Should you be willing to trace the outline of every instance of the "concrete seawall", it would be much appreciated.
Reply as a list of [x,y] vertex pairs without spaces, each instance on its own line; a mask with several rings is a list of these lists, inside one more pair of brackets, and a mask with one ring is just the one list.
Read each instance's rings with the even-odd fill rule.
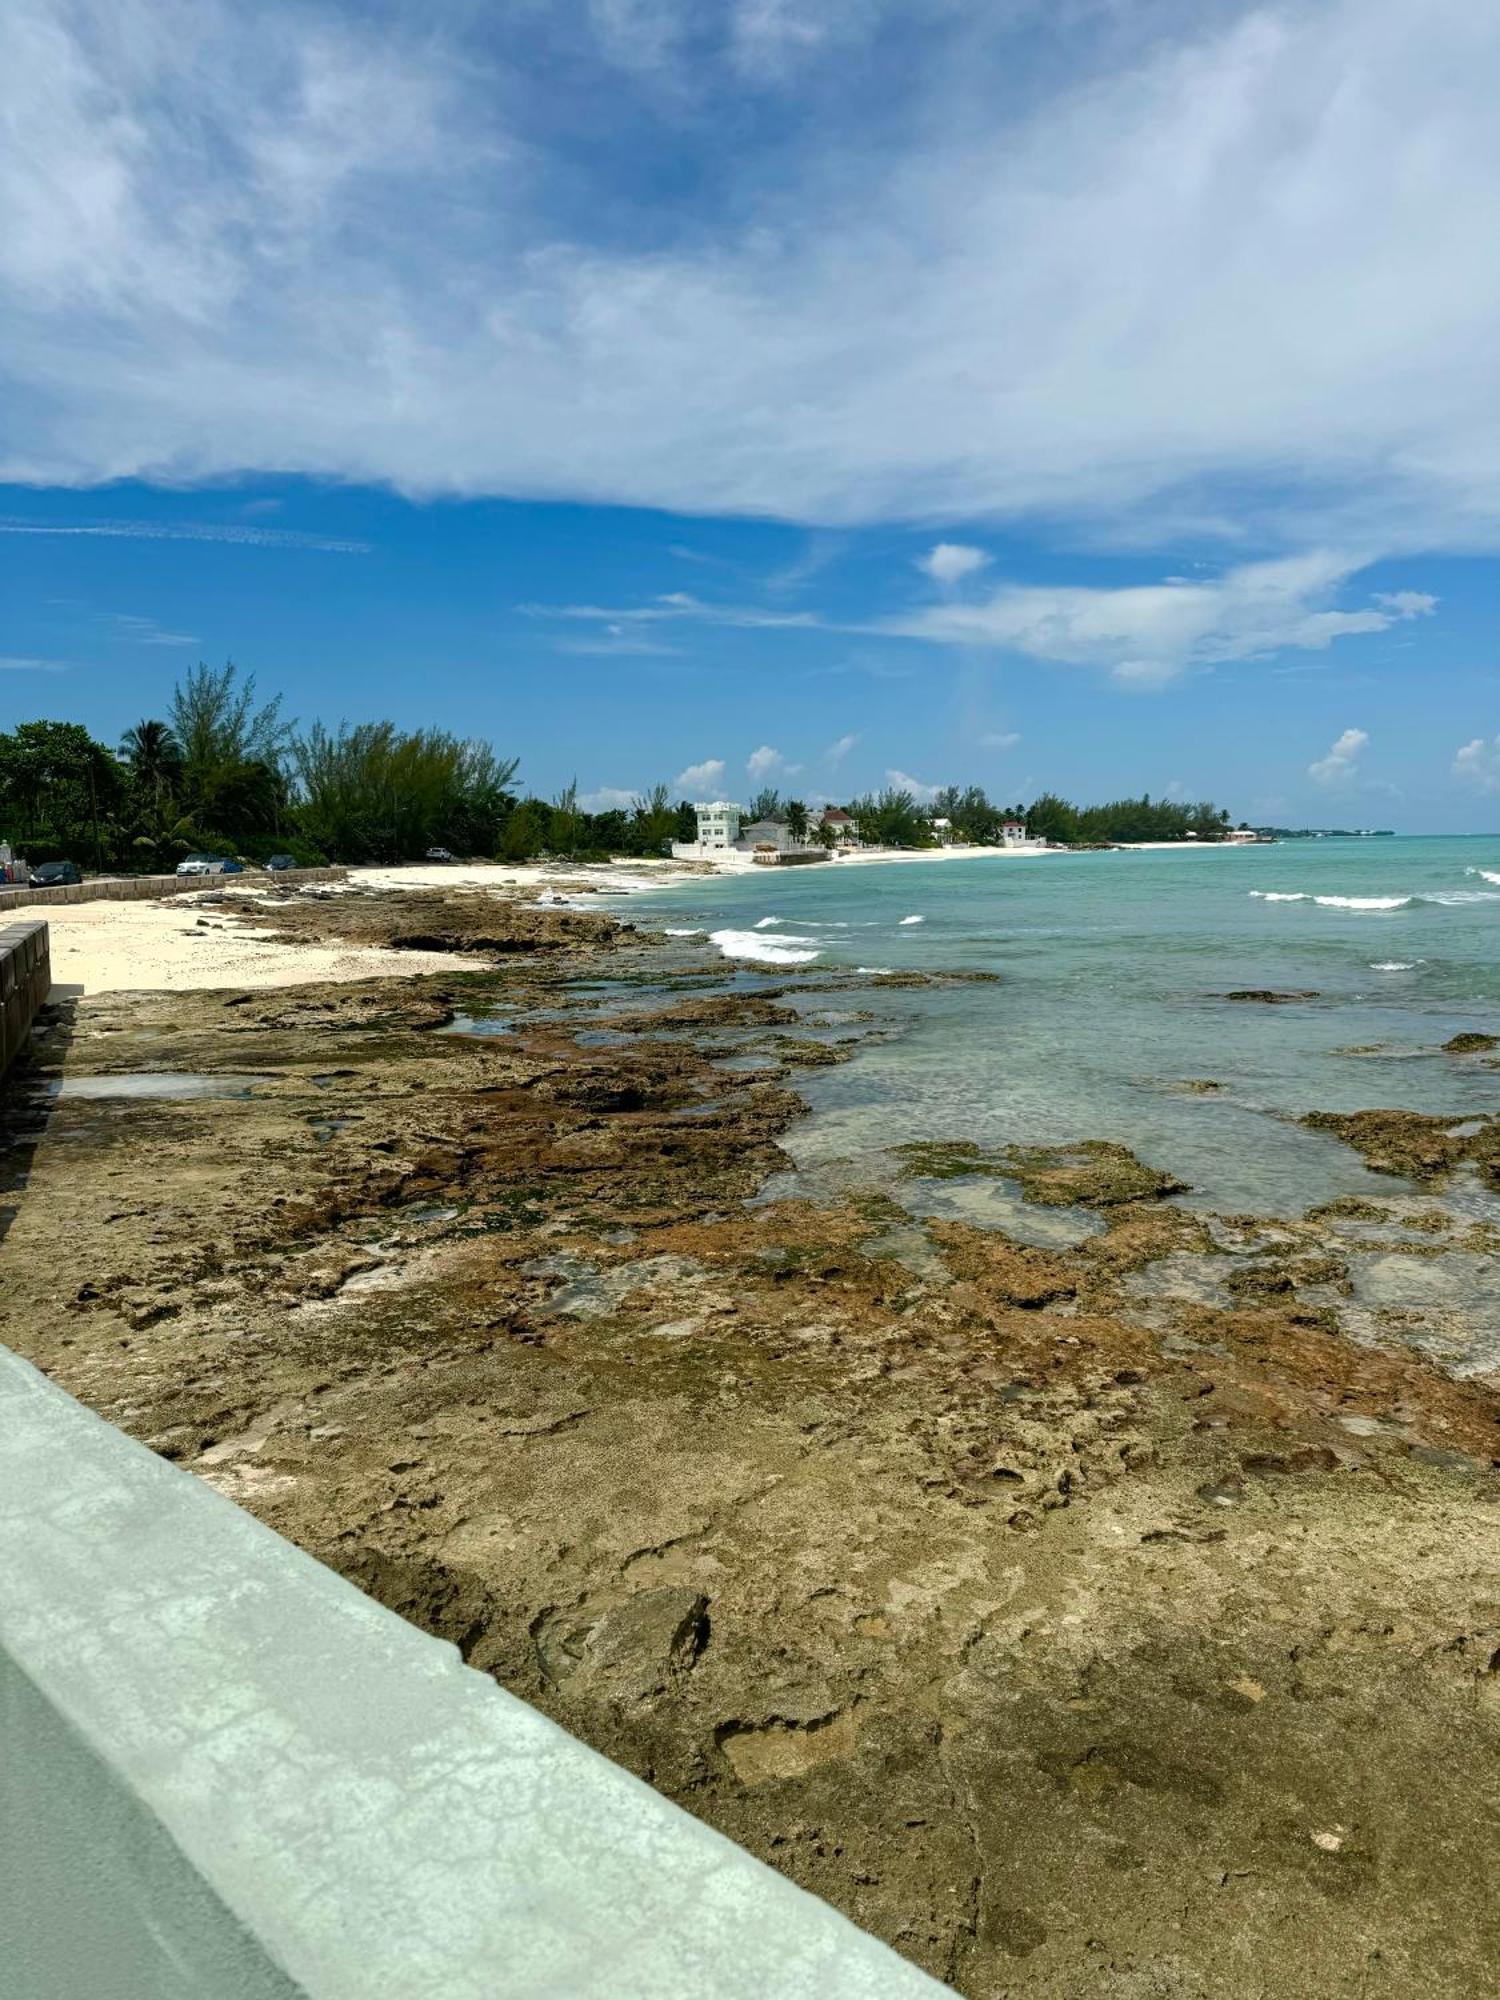
[[200,892],[210,887],[262,885],[268,882],[288,884],[344,880],[348,871],[340,866],[286,870],[270,876],[258,870],[225,877],[161,875],[91,880],[56,887],[6,886],[0,889],[0,920],[7,909],[24,906],[65,904],[106,900],[151,900],[179,893]]
[[33,1018],[46,999],[51,985],[49,935],[47,923],[34,920],[0,926],[0,1076],[5,1073],[27,1040]]
[[115,2000],[639,2000],[920,2000],[946,1991],[843,1918],[462,1663],[455,1647],[422,1634],[188,1473],[117,1431],[0,1346],[0,1951],[5,2000],[107,1995]]

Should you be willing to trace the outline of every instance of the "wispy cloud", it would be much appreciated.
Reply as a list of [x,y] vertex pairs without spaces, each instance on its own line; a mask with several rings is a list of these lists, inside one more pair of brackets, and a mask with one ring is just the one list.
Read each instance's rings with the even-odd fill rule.
[[108,615],[110,623],[120,638],[134,644],[169,647],[194,647],[200,643],[196,635],[173,632],[160,626],[154,619],[136,614],[114,613]]
[[910,638],[1011,650],[1039,659],[1105,668],[1126,685],[1157,686],[1192,666],[1261,657],[1286,649],[1322,650],[1341,637],[1382,632],[1398,621],[1431,612],[1436,600],[1418,591],[1386,594],[1380,602],[1352,610],[1334,608],[1333,599],[1363,563],[1339,552],[1325,552],[1242,565],[1214,578],[1118,588],[1035,586],[1007,583],[979,601],[937,603],[886,620],[880,630]]
[[239,524],[189,523],[160,523],[141,521],[109,521],[56,523],[0,516],[0,534],[23,536],[132,539],[218,543],[258,548],[300,550],[345,554],[369,554],[373,545],[365,541]]
[[1500,282],[1490,250],[1500,182],[1493,113],[1500,11],[1463,0],[1307,0],[1303,6],[1068,7],[945,5],[920,12],[855,1],[813,9],[783,0],[603,0],[527,11],[524,37],[505,11],[441,3],[417,19],[317,6],[155,8],[143,0],[10,0],[0,19],[11,126],[0,171],[0,283],[10,400],[0,478],[76,485],[135,475],[181,481],[259,469],[391,484],[404,491],[568,498],[837,524],[1046,515],[1160,535],[1187,527],[1286,546],[1493,547],[1500,543],[1500,424],[1491,413]]
[[1321,785],[1335,787],[1351,783],[1358,773],[1357,758],[1370,742],[1369,734],[1362,729],[1350,727],[1344,730],[1334,742],[1326,754],[1308,765],[1308,776]]
[[976,740],[980,748],[995,751],[1005,751],[1018,745],[1023,740],[1019,732],[992,731],[980,734]]
[[717,604],[701,600],[685,592],[666,593],[645,605],[614,607],[585,604],[549,605],[535,602],[518,605],[518,612],[529,617],[595,623],[615,627],[685,622],[744,629],[810,629],[823,623],[813,612],[777,613],[750,606]]
[[66,671],[66,663],[37,657],[25,656],[0,656],[0,671],[17,672],[59,672]]
[[858,735],[853,732],[838,737],[824,752],[823,761],[826,765],[836,768],[841,765],[860,740]]

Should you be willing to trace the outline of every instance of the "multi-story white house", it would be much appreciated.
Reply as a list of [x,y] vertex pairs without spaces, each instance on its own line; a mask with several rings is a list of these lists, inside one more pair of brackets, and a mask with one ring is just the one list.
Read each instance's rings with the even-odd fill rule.
[[695,803],[694,810],[697,817],[697,839],[691,842],[673,842],[671,851],[675,859],[708,859],[736,850],[740,840],[742,809],[737,803],[720,801],[709,803]]

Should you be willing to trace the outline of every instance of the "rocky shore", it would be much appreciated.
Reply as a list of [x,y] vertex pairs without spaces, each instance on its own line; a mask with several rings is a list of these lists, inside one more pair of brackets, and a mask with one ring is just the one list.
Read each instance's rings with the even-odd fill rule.
[[[203,917],[298,941],[458,955],[488,969],[254,991],[112,993],[56,1006],[6,1100],[0,1337],[106,1416],[203,1477],[572,1729],[971,1996],[1473,1995],[1489,1985],[1500,1942],[1500,1385],[1447,1367],[1363,1287],[1370,1259],[1493,1259],[1495,1230],[1442,1192],[1500,1182],[1495,1122],[1446,1123],[1378,1109],[1316,1120],[1393,1176],[1389,1201],[1336,1201],[1290,1224],[1190,1211],[1167,1162],[1140,1162],[1115,1133],[1072,1148],[892,1147],[888,1180],[827,1201],[765,1199],[806,1066],[857,1060],[863,1038],[900,1032],[903,978],[739,973],[598,914],[438,891],[220,900]],[[1090,1233],[1060,1248],[913,1211],[924,1184],[1000,1176],[1037,1208],[1085,1215]]]

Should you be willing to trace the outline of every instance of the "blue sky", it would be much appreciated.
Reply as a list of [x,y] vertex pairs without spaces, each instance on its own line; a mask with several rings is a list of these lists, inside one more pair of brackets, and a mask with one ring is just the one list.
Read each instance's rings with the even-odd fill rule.
[[76,715],[107,737],[163,704],[184,665],[233,656],[305,719],[384,714],[490,736],[545,793],[573,778],[599,799],[655,782],[743,796],[763,779],[816,799],[887,782],[982,781],[995,797],[1181,789],[1251,817],[1476,831],[1500,825],[1500,266],[1491,245],[1500,199],[1500,16],[1449,0],[1311,0],[1292,8],[1154,1],[580,0],[430,7],[13,0],[0,21],[0,718]]

